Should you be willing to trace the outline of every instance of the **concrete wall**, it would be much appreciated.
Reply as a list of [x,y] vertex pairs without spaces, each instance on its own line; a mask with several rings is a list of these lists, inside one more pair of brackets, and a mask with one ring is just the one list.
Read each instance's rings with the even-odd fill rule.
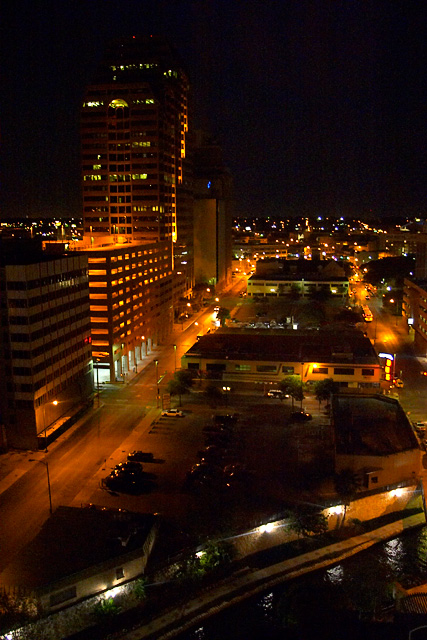
[[[401,482],[405,479],[418,478],[422,468],[422,452],[418,449],[412,449],[386,456],[376,456],[346,455],[336,454],[335,469],[337,473],[344,469],[351,469],[365,478],[368,474],[368,483],[365,489],[374,489]],[[372,482],[375,477],[377,481]]]
[[[365,521],[385,515],[390,513],[407,509],[423,507],[421,489],[419,483],[405,487],[403,487],[364,497],[353,500],[347,508],[345,516],[345,523],[350,524],[352,519],[356,519],[361,521]],[[328,517],[329,529],[333,529],[341,525],[344,513],[344,509],[343,505],[338,505],[324,510],[325,515]]]

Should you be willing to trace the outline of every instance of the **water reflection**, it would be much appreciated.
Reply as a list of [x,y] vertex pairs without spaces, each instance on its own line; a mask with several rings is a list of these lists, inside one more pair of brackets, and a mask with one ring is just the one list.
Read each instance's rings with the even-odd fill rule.
[[[393,539],[376,545],[329,568],[284,583],[273,590],[269,589],[255,598],[249,599],[240,605],[229,609],[206,621],[203,626],[180,636],[180,640],[263,640],[287,637],[282,634],[289,632],[289,625],[297,609],[300,617],[307,616],[311,608],[315,609],[319,622],[319,633],[321,628],[320,617],[326,618],[321,622],[331,624],[336,606],[339,612],[340,603],[354,608],[354,613],[375,611],[381,617],[382,607],[387,607],[390,602],[390,585],[398,580],[406,589],[427,580],[427,526],[408,531]],[[311,604],[307,613],[307,599]],[[324,613],[329,610],[329,617]]]
[[404,547],[403,542],[400,538],[396,538],[389,541],[384,544],[384,552],[389,566],[395,575],[399,573],[401,563],[404,556]]
[[339,584],[343,581],[344,577],[344,567],[340,564],[326,570],[326,576],[329,581],[333,584]]

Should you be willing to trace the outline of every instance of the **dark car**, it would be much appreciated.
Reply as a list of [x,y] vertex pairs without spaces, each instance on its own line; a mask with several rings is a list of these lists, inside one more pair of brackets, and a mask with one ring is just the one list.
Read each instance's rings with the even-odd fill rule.
[[253,479],[253,474],[248,470],[244,464],[238,463],[234,463],[225,466],[223,471],[224,475],[225,482],[227,487],[231,488],[237,485],[244,486],[249,488]]
[[135,473],[139,474],[141,473],[143,468],[141,464],[139,462],[133,461],[129,461],[128,459],[128,461],[117,464],[114,469],[116,471],[122,471],[122,472],[135,474]]
[[205,447],[213,445],[220,447],[226,447],[230,444],[231,436],[224,432],[225,433],[214,433],[206,434],[205,439]]
[[290,417],[290,421],[295,422],[303,422],[308,421],[312,419],[312,415],[310,413],[303,411],[296,411],[291,413]]
[[128,462],[129,461],[144,462],[151,462],[155,459],[153,453],[149,452],[145,452],[138,450],[129,453],[127,457]]
[[202,463],[195,464],[187,474],[184,483],[184,489],[189,490],[207,488],[217,488],[222,489],[224,486],[224,478],[222,469],[220,466],[213,464],[204,462]]
[[238,414],[217,414],[212,416],[213,422],[215,424],[229,425],[232,426],[236,424],[238,419]]
[[218,424],[210,425],[209,424],[204,427],[203,426],[203,431],[205,434],[208,433],[214,433],[223,434],[221,433],[229,434],[233,428],[229,425],[216,423]]
[[202,460],[216,464],[220,463],[223,459],[226,452],[223,448],[213,445],[211,445],[198,452],[198,455],[201,461]]

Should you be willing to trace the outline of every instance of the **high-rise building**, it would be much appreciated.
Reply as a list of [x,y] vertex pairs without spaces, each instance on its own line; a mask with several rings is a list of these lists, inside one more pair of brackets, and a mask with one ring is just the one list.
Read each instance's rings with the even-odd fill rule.
[[37,448],[40,444],[45,445],[58,429],[67,427],[70,423],[93,398],[93,381],[89,308],[88,258],[83,254],[61,255],[49,255],[31,239],[2,241],[0,253],[0,437],[0,448]]
[[219,291],[231,283],[232,260],[232,242],[231,225],[233,214],[233,199],[232,178],[223,161],[222,150],[218,143],[205,133],[198,131],[195,137],[193,156],[194,170],[194,269],[196,284],[206,283],[215,286]]
[[114,41],[109,47],[85,94],[81,117],[82,170],[84,233],[90,237],[92,244],[102,243],[106,235],[115,242],[170,242],[174,250],[170,254],[173,261],[174,277],[174,289],[181,282],[180,295],[190,292],[193,282],[193,232],[190,176],[186,175],[186,152],[188,124],[188,80],[178,56],[169,44],[161,37],[135,36]]

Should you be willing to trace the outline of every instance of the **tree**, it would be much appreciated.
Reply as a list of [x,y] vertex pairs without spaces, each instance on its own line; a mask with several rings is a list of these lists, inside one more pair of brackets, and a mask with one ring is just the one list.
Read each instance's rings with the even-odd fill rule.
[[179,396],[179,407],[182,403],[182,395],[188,392],[188,387],[184,384],[178,380],[174,378],[169,381],[166,388],[168,393],[172,396],[177,395]]
[[347,508],[358,491],[361,487],[361,476],[348,467],[335,474],[334,479],[334,487],[337,494],[344,504],[344,511],[341,526],[343,526],[346,514]]
[[193,386],[194,382],[194,375],[192,371],[188,369],[182,369],[175,372],[174,377],[180,384],[184,385],[187,389],[188,390]]
[[112,597],[102,600],[95,605],[93,610],[95,614],[98,618],[102,620],[107,621],[116,616],[120,613],[121,609],[116,603]]
[[285,394],[289,394],[292,399],[292,408],[294,408],[294,400],[301,402],[304,398],[304,387],[302,382],[300,376],[294,375],[289,375],[291,376],[286,376],[283,380],[279,382],[279,387]]
[[293,283],[291,286],[290,294],[289,294],[291,299],[293,300],[297,300],[300,298],[301,294],[301,287],[297,283]]
[[289,515],[289,526],[299,536],[306,536],[322,534],[326,532],[328,528],[328,521],[326,516],[317,508],[310,505],[298,505]]
[[134,583],[133,590],[134,595],[140,600],[145,600],[147,596],[147,588],[148,580],[146,576],[143,576],[135,581]]
[[335,381],[331,378],[325,378],[325,379],[317,381],[314,388],[315,392],[315,396],[319,403],[319,407],[322,401],[329,401],[332,395],[338,393],[339,389],[339,383]]
[[214,408],[216,407],[218,403],[222,400],[222,392],[216,385],[210,384],[206,386],[204,394],[206,399],[210,406]]
[[181,406],[182,400],[182,396],[190,390],[194,383],[193,372],[187,369],[183,369],[175,372],[174,378],[169,381],[167,385],[167,391],[171,396],[175,395],[179,395],[179,406]]
[[229,318],[230,318],[230,311],[229,309],[221,306],[217,313],[217,318],[220,320],[221,326],[224,326],[225,320]]

